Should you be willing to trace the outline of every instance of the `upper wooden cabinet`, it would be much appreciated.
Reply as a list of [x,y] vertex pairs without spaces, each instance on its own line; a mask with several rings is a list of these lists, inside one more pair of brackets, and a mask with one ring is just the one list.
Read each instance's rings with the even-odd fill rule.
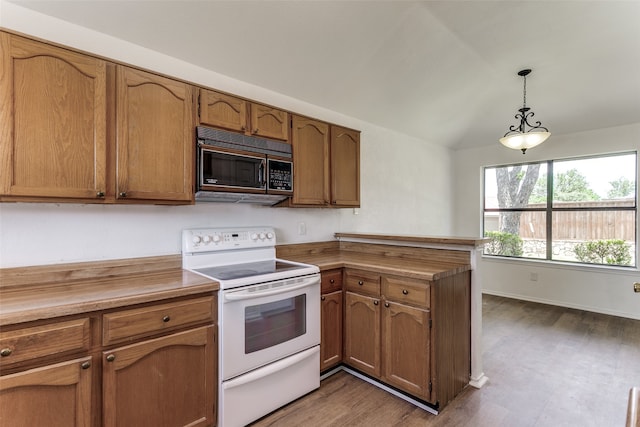
[[243,99],[211,90],[201,89],[199,97],[199,124],[222,128],[251,135],[280,140],[289,141],[289,114],[285,111],[257,103],[250,102]]
[[192,109],[192,87],[187,84],[124,66],[117,66],[117,104],[116,112],[117,134],[117,179],[116,198],[121,199],[139,199],[177,201],[193,201],[193,176],[195,139]]
[[90,56],[6,33],[0,32],[0,163],[0,200],[95,202],[100,203],[151,201],[155,203],[190,203],[193,199],[194,119],[192,87],[187,84],[123,66],[118,66]]
[[293,204],[300,205],[326,205],[329,200],[329,125],[323,122],[298,116],[292,116],[292,145],[294,168],[294,185]]
[[359,132],[308,118],[292,115],[292,145],[294,164],[294,195],[288,206],[315,206],[360,207],[360,174],[359,165],[360,137]]
[[333,125],[330,130],[331,134],[331,143],[330,147],[331,159],[330,167],[331,171],[331,204],[335,206],[348,207],[359,207],[360,205],[360,133],[356,131]]
[[20,37],[0,32],[0,157],[0,196],[15,196],[44,198],[99,199],[106,194],[107,135],[107,86],[105,61]]

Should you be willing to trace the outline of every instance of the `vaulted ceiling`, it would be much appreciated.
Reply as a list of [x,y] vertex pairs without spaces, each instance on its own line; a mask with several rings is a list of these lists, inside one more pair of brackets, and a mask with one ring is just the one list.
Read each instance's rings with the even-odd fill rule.
[[527,103],[553,135],[640,122],[640,1],[202,1],[115,1],[7,0],[12,3],[95,30],[209,69],[310,103],[455,149],[494,144],[515,121],[513,116],[522,105],[522,78],[516,75],[521,68],[533,68],[533,72],[527,79]]

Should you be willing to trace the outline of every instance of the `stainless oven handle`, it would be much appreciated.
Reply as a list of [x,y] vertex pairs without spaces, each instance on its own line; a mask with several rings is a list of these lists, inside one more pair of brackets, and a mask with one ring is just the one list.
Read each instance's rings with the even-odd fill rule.
[[242,291],[225,293],[224,298],[226,300],[234,301],[252,299],[267,296],[276,295],[303,288],[311,286],[319,283],[319,276],[306,279],[299,283],[291,285],[279,287],[275,289],[270,289],[262,291]]
[[236,387],[255,381],[283,370],[312,356],[319,351],[319,346],[315,346],[311,348],[285,358],[261,368],[255,370],[228,381],[223,381],[223,389],[230,389]]

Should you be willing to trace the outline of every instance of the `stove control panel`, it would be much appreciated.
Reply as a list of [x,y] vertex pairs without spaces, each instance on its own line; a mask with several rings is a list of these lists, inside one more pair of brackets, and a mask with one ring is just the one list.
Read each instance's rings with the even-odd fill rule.
[[238,249],[269,247],[274,247],[276,244],[276,238],[274,229],[270,227],[247,227],[243,228],[207,228],[187,229],[183,230],[182,237],[182,250],[189,253],[198,252],[205,252]]

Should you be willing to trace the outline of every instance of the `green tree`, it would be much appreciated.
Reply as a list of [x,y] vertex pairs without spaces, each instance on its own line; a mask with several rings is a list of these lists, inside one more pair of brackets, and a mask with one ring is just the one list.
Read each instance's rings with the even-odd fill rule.
[[610,199],[624,198],[629,197],[634,195],[635,191],[635,182],[631,181],[625,177],[621,177],[616,180],[608,182],[612,188],[608,191],[607,196]]
[[[554,194],[553,199],[556,201],[573,201],[600,200],[600,196],[591,189],[585,177],[576,169],[572,169],[566,172],[558,173],[554,175]],[[537,181],[531,194],[530,203],[546,203],[547,199],[547,175],[543,174]]]
[[600,196],[591,189],[584,175],[583,175],[575,168],[567,171],[567,172],[555,174],[554,179],[554,189],[553,200],[558,201],[575,201],[600,200]]
[[[501,167],[496,169],[497,193],[498,202],[500,208],[520,208],[526,206],[529,202],[529,198],[537,180],[539,175],[540,164],[531,164],[529,165],[518,165],[510,167]],[[500,231],[509,234],[518,235],[520,226],[520,212],[500,212]]]

